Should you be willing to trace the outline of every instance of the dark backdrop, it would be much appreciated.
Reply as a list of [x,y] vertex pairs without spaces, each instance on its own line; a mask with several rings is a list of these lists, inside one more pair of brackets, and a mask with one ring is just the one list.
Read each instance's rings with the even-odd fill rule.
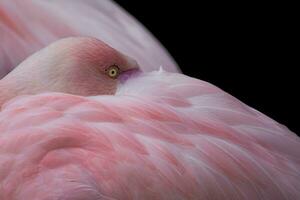
[[293,14],[280,5],[244,4],[198,4],[191,1],[155,1],[136,1],[116,0],[119,4],[133,15],[151,31],[169,51],[179,65],[184,74],[210,82],[214,84],[251,106],[290,128],[293,132],[300,133],[300,127],[298,122],[299,102],[299,74],[296,68],[300,66],[296,56],[296,48],[294,33],[296,25],[292,23]]

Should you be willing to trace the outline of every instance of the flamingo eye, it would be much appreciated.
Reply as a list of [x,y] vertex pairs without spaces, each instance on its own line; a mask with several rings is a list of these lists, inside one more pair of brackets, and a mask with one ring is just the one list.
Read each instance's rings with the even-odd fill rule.
[[107,75],[111,78],[116,79],[118,76],[120,72],[120,70],[118,66],[117,65],[113,65],[109,67],[106,69],[106,71]]

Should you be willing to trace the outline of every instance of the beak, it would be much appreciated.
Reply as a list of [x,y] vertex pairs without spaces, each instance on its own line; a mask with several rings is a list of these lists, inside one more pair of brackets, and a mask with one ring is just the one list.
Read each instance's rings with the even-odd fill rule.
[[128,79],[135,77],[142,73],[142,71],[138,68],[133,68],[122,72],[121,73],[119,77],[119,79],[121,83],[125,83]]
[[136,60],[126,55],[122,54],[122,55],[124,58],[127,64],[128,68],[128,70],[135,69],[139,69],[139,66]]
[[143,71],[141,71],[139,66],[137,62],[137,61],[132,58],[128,56],[123,54],[122,56],[123,56],[127,63],[128,68],[120,74],[119,79],[121,83],[127,82],[126,81],[131,78],[138,76]]

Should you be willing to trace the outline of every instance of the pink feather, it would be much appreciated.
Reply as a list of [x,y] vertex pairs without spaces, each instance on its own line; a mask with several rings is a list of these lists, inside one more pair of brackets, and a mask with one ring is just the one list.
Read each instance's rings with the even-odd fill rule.
[[17,199],[46,200],[55,199],[223,199],[264,199],[269,200],[300,199],[300,139],[286,128],[259,112],[247,106],[218,88],[208,83],[179,74],[168,73],[161,70],[128,80],[117,92],[115,96],[105,96],[83,97],[57,93],[49,93],[19,97],[5,104],[0,114],[0,199],[6,200]]
[[6,74],[19,64],[24,59],[34,52],[61,38],[71,36],[91,36],[100,39],[115,48],[136,59],[144,71],[151,71],[157,69],[160,65],[171,72],[177,72],[179,70],[175,62],[168,53],[156,39],[142,25],[119,6],[109,0],[77,0],[71,2],[67,0],[51,1],[27,0],[26,1],[20,0],[4,0],[0,2],[0,78]]
[[[115,96],[106,96],[83,97],[59,93],[48,93],[18,97],[3,105],[0,111],[0,200],[47,200],[62,199],[66,200],[119,199],[249,199],[279,199],[300,199],[300,139],[285,127],[208,83],[179,74],[168,73],[161,70],[143,75],[129,80],[119,88]],[[69,1],[5,0],[0,2],[0,77],[2,77],[29,55],[59,38],[77,35],[92,36],[102,40],[136,59],[144,71],[150,71],[162,65],[169,71],[179,71],[174,61],[152,35],[140,24],[121,8],[108,0],[85,0]]]

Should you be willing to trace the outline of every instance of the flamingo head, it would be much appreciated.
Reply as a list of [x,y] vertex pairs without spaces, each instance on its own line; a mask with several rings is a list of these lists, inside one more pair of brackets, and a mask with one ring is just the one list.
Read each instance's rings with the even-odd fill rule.
[[19,95],[30,94],[35,94],[45,92],[61,92],[84,96],[103,95],[110,95],[115,93],[118,83],[126,79],[129,74],[139,71],[139,67],[136,61],[111,47],[100,40],[88,37],[71,37],[56,41],[43,49],[37,52],[25,60],[10,73],[0,80],[0,92],[1,94],[0,103]]

